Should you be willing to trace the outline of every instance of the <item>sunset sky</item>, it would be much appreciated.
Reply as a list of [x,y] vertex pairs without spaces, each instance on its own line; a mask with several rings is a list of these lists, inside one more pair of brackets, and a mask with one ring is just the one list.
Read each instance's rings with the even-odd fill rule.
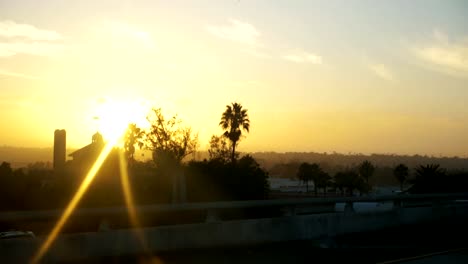
[[67,129],[68,148],[77,148],[90,143],[92,134],[98,130],[106,136],[113,122],[131,121],[143,126],[150,107],[161,107],[167,115],[178,114],[181,119],[199,133],[200,147],[206,149],[211,134],[220,134],[219,121],[226,104],[236,101],[249,110],[252,131],[240,144],[240,151],[296,151],[419,154],[468,156],[468,1],[309,1],[237,0],[215,1],[108,1],[17,0],[0,2],[0,145],[31,147],[52,147],[54,129]]

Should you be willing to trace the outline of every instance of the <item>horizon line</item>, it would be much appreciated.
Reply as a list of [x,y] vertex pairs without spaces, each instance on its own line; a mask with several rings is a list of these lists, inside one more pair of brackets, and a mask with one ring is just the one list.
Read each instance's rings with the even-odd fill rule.
[[[332,151],[315,151],[311,150],[307,151],[294,151],[290,150],[286,151],[268,150],[258,150],[254,151],[239,151],[239,153],[243,153],[247,154],[252,153],[264,153],[287,154],[293,153],[312,154],[328,155],[359,156],[371,156],[375,155],[394,156],[406,156],[408,157],[417,156],[433,158],[451,158],[468,159],[468,154],[460,155],[444,155],[440,154],[420,153],[405,153],[394,153],[372,152],[358,152],[350,151],[346,152]],[[53,150],[53,146],[47,147],[37,147],[17,146],[2,144],[4,145],[0,145],[0,148],[6,148],[29,149],[37,149],[46,150],[48,149]],[[67,147],[66,150],[69,151],[80,149],[83,148],[71,147]],[[195,152],[208,152],[208,149],[200,149]],[[144,150],[140,149],[136,151],[142,152],[151,150]],[[188,155],[190,156],[194,154]]]

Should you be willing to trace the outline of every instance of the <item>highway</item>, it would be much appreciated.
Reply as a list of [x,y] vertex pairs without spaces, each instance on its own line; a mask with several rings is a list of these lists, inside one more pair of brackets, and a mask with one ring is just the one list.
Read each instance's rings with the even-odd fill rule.
[[[86,263],[163,263],[167,264],[190,263],[270,263],[352,263],[356,262],[363,263],[379,263],[383,264],[400,263],[409,263],[413,264],[428,263],[468,263],[468,228],[464,224],[463,219],[446,222],[436,222],[402,228],[394,228],[383,231],[354,234],[333,238],[327,238],[311,241],[295,241],[265,244],[245,247],[216,248],[192,250],[180,250],[172,252],[134,256],[114,257],[91,259],[86,259]],[[81,262],[68,262],[71,263],[82,263]]]
[[[466,200],[466,194],[441,194],[428,196],[415,195],[367,197],[246,201],[167,205],[151,205],[139,207],[139,211],[147,218],[153,213],[170,213],[201,212],[199,223],[182,223],[143,228],[144,236],[139,242],[132,229],[117,226],[92,232],[65,233],[57,238],[44,260],[49,261],[77,261],[69,263],[195,263],[305,263],[313,259],[323,263],[340,263],[356,259],[363,263],[400,263],[445,257],[452,260],[463,259],[464,249],[468,247],[467,206],[458,199]],[[41,235],[31,241],[3,241],[0,246],[4,260],[28,260],[45,237]],[[0,215],[0,219],[6,223],[16,223],[21,220],[26,224],[37,220],[52,224],[61,211],[41,211],[37,212],[8,212]],[[105,217],[124,217],[127,213],[126,208],[92,208],[78,210],[71,218],[71,222],[81,222],[88,219],[96,221]],[[254,219],[249,215],[244,219],[226,219],[225,210],[253,209],[257,211],[264,208],[277,208],[282,210],[267,210],[273,215],[261,215]]]

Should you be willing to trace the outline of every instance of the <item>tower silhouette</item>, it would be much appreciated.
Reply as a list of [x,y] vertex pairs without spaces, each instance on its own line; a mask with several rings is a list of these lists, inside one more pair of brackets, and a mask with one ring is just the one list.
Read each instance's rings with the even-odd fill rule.
[[53,164],[54,170],[58,170],[64,167],[66,158],[66,131],[63,129],[59,130],[58,128],[54,133],[54,147],[53,160]]

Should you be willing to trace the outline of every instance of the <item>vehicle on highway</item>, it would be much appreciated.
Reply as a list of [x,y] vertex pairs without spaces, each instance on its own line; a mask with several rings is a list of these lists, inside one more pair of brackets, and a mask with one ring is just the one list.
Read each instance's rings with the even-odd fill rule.
[[0,239],[6,239],[23,238],[35,238],[35,236],[33,232],[31,231],[19,231],[16,230],[12,231],[0,232]]

